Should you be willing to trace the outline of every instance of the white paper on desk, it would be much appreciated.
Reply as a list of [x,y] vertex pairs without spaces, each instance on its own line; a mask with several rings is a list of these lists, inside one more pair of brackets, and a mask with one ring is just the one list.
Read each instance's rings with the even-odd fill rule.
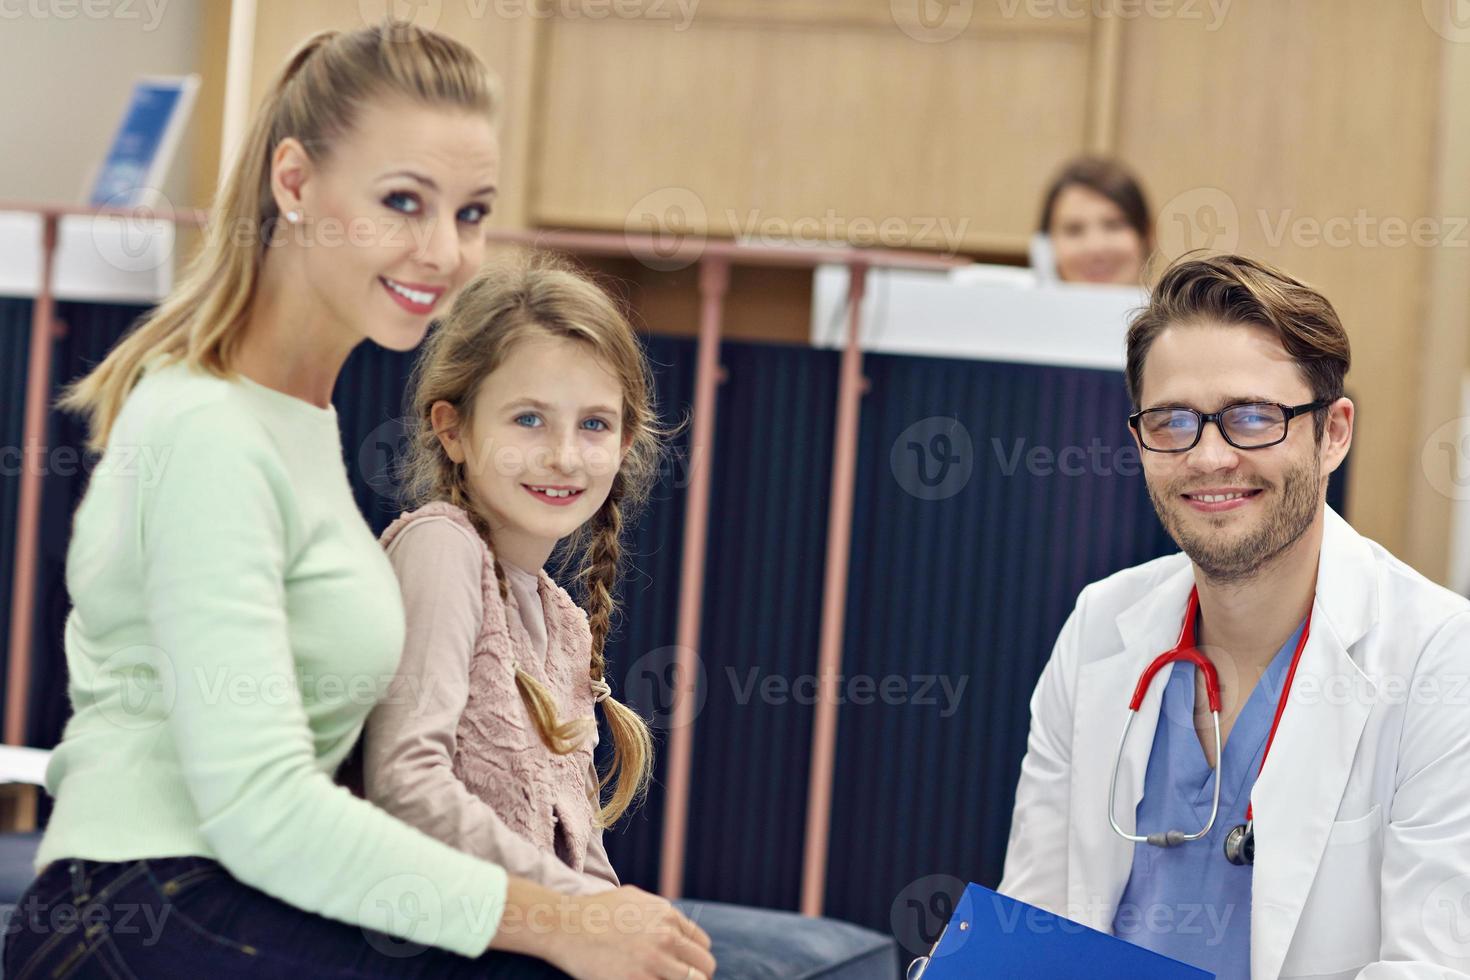
[[52,751],[34,748],[0,745],[0,783],[24,783],[45,786],[45,773]]
[[[1041,283],[1029,270],[976,264],[941,272],[872,268],[867,277],[859,336],[864,351],[1114,370],[1121,371],[1125,364],[1125,337],[1132,314],[1147,302],[1143,289],[1106,285]],[[846,318],[850,275],[845,265],[821,265],[814,271],[811,329],[812,346],[839,349],[846,343]]]

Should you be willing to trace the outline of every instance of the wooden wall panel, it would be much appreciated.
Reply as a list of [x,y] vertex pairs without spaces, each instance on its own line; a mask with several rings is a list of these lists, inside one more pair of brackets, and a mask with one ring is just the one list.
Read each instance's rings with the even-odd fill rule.
[[[1470,493],[1463,476],[1470,471],[1470,447],[1453,437],[1464,410],[1460,388],[1467,374],[1454,370],[1457,363],[1470,372],[1470,242],[1463,236],[1459,245],[1431,250],[1423,288],[1422,336],[1417,340],[1418,393],[1418,426],[1412,446],[1420,452],[1419,468],[1408,473],[1408,541],[1404,553],[1423,573],[1462,591],[1468,586],[1460,570],[1470,556],[1449,553],[1466,542],[1465,529],[1452,529],[1452,512],[1465,513],[1464,501]],[[1449,39],[1470,40],[1462,19],[1450,20],[1451,6],[1448,0],[1435,12],[1445,17],[1447,39],[1439,45],[1440,76],[1437,109],[1434,170],[1430,176],[1432,213],[1443,216],[1470,217],[1470,184],[1465,178],[1470,171],[1470,44],[1450,43]]]
[[[401,17],[413,13],[415,23],[440,31],[465,43],[481,57],[498,80],[503,104],[498,118],[502,153],[501,189],[491,221],[497,227],[525,227],[529,169],[529,113],[534,90],[536,35],[544,19],[515,13],[517,6],[467,0],[456,0],[418,5],[368,0],[257,0],[254,54],[251,69],[250,97],[252,110],[259,105],[275,75],[293,49],[314,32],[327,29],[352,29],[379,19],[393,6]],[[501,10],[510,11],[512,16],[499,16]]]
[[1353,343],[1355,364],[1348,381],[1359,410],[1349,496],[1354,524],[1395,552],[1406,546],[1408,487],[1418,470],[1416,385],[1428,249],[1394,239],[1389,222],[1434,218],[1430,194],[1440,42],[1415,4],[1386,4],[1370,0],[1295,0],[1286,3],[1239,0],[1213,33],[1181,20],[1140,18],[1127,24],[1121,45],[1118,153],[1137,167],[1154,197],[1162,244],[1175,254],[1190,245],[1238,250],[1271,262],[1324,290],[1341,314]]
[[837,16],[855,5],[833,2],[825,15],[801,19],[811,4],[763,21],[754,15],[765,5],[706,1],[685,31],[652,21],[559,18],[547,23],[538,117],[549,123],[536,134],[536,182],[530,217],[538,224],[613,229],[642,226],[641,210],[678,205],[694,230],[729,237],[752,231],[843,238],[896,218],[891,243],[979,251],[1024,251],[1046,173],[1059,160],[1081,149],[1087,140],[1090,33],[1088,23],[1058,18],[1025,27],[1025,19],[992,28],[978,16],[969,31],[945,43],[918,42],[896,27],[885,4],[861,4],[869,17]]

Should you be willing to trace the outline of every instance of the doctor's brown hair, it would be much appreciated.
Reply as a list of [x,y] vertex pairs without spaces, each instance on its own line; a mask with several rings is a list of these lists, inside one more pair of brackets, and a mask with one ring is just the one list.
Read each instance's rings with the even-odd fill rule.
[[[447,315],[430,331],[408,383],[408,446],[402,461],[403,503],[411,509],[442,500],[462,508],[494,554],[494,546],[487,520],[475,502],[462,465],[448,457],[430,417],[436,401],[453,404],[462,426],[473,426],[472,408],[481,385],[523,339],[547,336],[574,340],[619,380],[623,392],[621,428],[628,446],[607,498],[598,512],[560,545],[563,570],[575,560],[592,639],[590,679],[603,681],[606,671],[604,650],[616,609],[615,590],[621,559],[621,532],[643,506],[658,476],[668,430],[661,427],[654,405],[650,370],[632,325],[606,293],[560,260],[544,254],[494,262],[464,287]],[[613,763],[599,779],[599,789],[615,784],[611,796],[600,802],[599,825],[608,827],[645,795],[652,771],[653,741],[642,717],[610,696],[601,702],[613,745]],[[545,745],[562,755],[575,750],[590,734],[586,718],[559,719],[551,694],[526,671],[516,668],[516,685]],[[494,562],[501,600],[507,599],[508,583],[498,558]]]
[[[1170,326],[1202,323],[1249,324],[1271,329],[1294,360],[1315,401],[1334,401],[1343,396],[1345,376],[1351,365],[1350,341],[1332,304],[1320,292],[1277,269],[1243,256],[1230,254],[1205,257],[1183,257],[1168,268],[1150,294],[1147,305],[1135,315],[1127,332],[1125,381],[1134,410],[1139,409],[1142,372],[1149,349],[1159,334]],[[1325,430],[1326,408],[1313,413],[1315,437],[1320,442]]]

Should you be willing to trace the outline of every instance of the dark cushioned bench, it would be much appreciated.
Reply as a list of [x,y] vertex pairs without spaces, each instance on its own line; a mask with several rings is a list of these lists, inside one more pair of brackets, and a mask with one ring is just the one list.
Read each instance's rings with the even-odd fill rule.
[[[679,906],[711,934],[722,980],[897,980],[897,955],[891,938],[857,926],[829,919],[812,919],[789,913],[712,902],[680,901]],[[32,861],[42,834],[36,833],[0,834],[0,923],[7,922],[17,901],[34,876]],[[5,936],[0,929],[0,945]]]
[[32,863],[41,838],[41,831],[26,833],[0,833],[0,904],[13,905],[35,876]]
[[713,952],[718,962],[717,980],[895,980],[899,977],[897,946],[891,937],[843,921],[805,917],[794,913],[712,902],[681,900],[675,904],[711,935]]
[[6,932],[3,926],[8,924],[16,903],[35,875],[31,864],[41,839],[41,831],[26,833],[0,833],[0,953],[3,953],[3,945]]

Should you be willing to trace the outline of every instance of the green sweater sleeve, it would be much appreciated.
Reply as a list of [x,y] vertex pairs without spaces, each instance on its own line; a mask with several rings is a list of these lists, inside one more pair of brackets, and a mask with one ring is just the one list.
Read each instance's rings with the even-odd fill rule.
[[[191,407],[157,426],[168,459],[159,478],[141,490],[139,514],[146,614],[158,649],[162,688],[173,698],[165,725],[204,838],[235,878],[305,911],[473,957],[481,954],[500,925],[508,876],[497,865],[463,854],[394,818],[332,782],[317,760],[288,630],[286,579],[301,528],[288,463],[260,421],[217,401]],[[352,651],[344,650],[339,664],[349,673]]]

